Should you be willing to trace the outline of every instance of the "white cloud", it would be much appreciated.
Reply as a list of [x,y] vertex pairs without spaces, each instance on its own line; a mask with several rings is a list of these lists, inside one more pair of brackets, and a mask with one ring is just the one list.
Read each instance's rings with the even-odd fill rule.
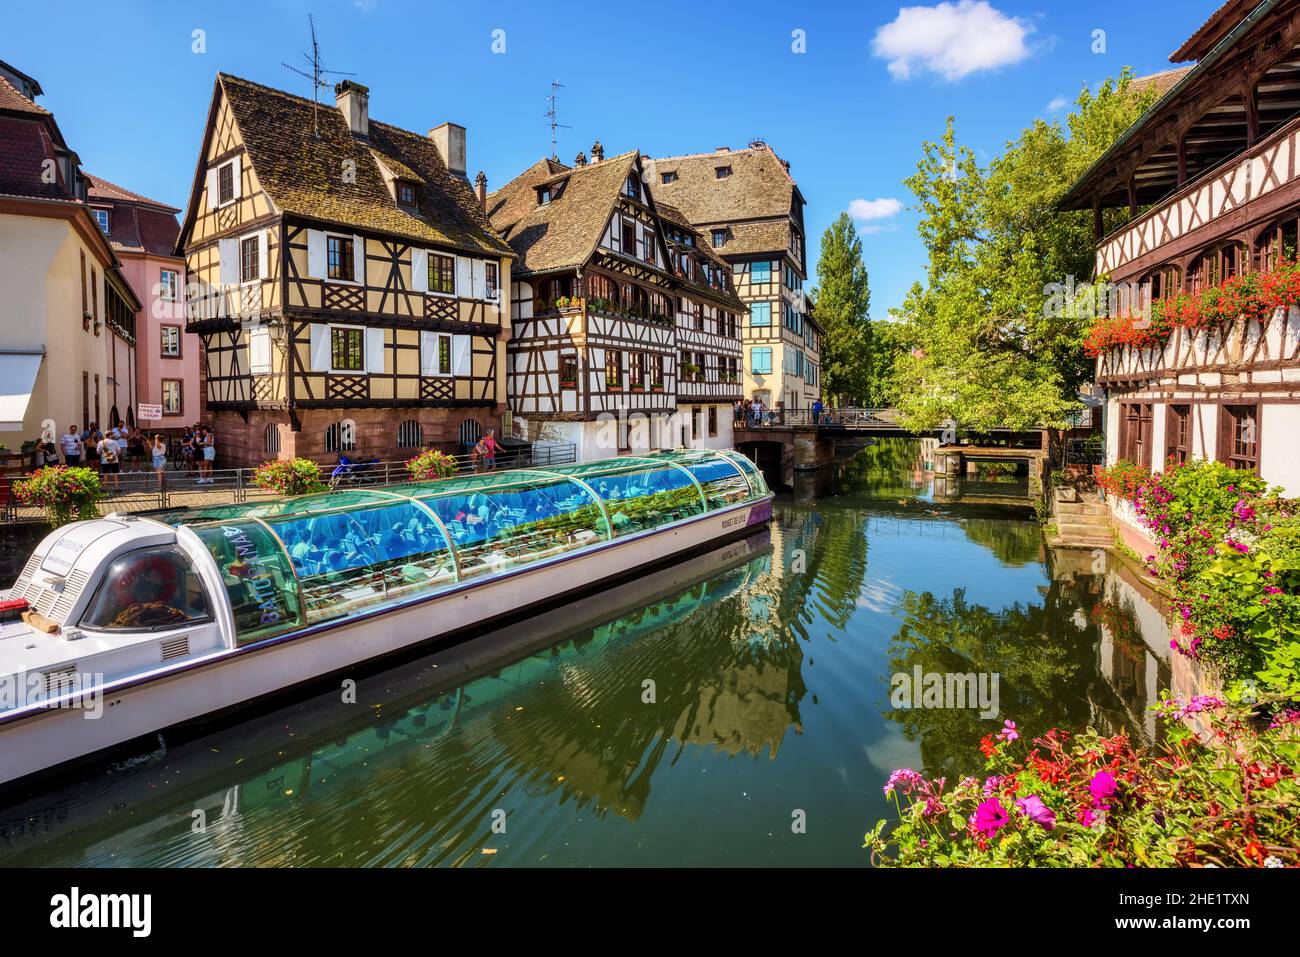
[[933,72],[952,82],[981,70],[994,69],[1019,62],[1029,56],[1030,50],[1026,40],[1033,28],[1030,24],[1002,13],[983,0],[959,0],[930,6],[901,7],[895,20],[878,28],[872,42],[873,55],[888,60],[887,69],[897,79],[908,79],[916,72]]
[[847,211],[852,218],[859,221],[869,221],[889,218],[898,214],[903,208],[902,202],[894,198],[879,198],[870,200],[858,198],[853,200],[849,203]]
[[1051,114],[1057,113],[1067,106],[1068,102],[1063,96],[1056,96],[1047,104],[1047,112]]

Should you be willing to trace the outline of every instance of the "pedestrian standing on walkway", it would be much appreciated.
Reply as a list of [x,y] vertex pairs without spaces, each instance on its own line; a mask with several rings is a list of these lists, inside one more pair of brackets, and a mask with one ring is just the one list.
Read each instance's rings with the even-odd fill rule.
[[77,426],[69,426],[68,431],[61,439],[64,454],[65,464],[69,467],[79,467],[81,463],[83,443]]
[[100,464],[98,445],[103,437],[100,432],[92,427],[82,438],[85,461],[86,466],[99,472]]
[[151,451],[151,462],[153,470],[158,478],[159,486],[163,483],[167,463],[168,447],[163,435],[159,433],[154,435]]
[[814,402],[812,406],[812,420],[814,425],[819,424],[823,411],[824,407],[819,397]]
[[99,460],[101,475],[108,477],[108,483],[114,487],[118,487],[122,449],[120,443],[110,433],[99,440],[96,446],[97,455]]

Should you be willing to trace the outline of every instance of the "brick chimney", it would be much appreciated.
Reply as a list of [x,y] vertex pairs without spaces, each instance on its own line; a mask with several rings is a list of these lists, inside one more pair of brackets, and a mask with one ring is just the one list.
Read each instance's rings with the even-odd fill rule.
[[599,140],[596,140],[591,149],[591,163],[598,163],[604,160],[604,151],[603,146]]
[[368,87],[350,80],[344,80],[336,85],[335,89],[337,106],[347,122],[350,130],[354,135],[363,138],[368,138],[369,117],[368,112]]
[[486,212],[488,191],[487,186],[487,178],[484,172],[480,170],[475,179],[475,193],[481,208]]
[[463,179],[467,178],[466,171],[466,128],[457,124],[446,122],[428,131],[429,138],[433,141],[450,173]]

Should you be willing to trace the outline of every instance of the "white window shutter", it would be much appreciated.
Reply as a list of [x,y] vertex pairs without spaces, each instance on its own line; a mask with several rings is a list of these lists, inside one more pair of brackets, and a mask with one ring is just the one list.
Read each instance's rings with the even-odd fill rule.
[[472,369],[472,338],[467,335],[454,335],[452,344],[453,374],[459,376],[470,376]]
[[260,326],[249,329],[249,353],[250,373],[255,374],[268,374],[272,371],[271,364],[271,352],[270,333],[268,329]]
[[218,177],[217,168],[214,167],[207,170],[206,177],[206,207],[209,211],[215,209],[219,201],[218,194]]
[[238,154],[233,157],[232,166],[233,200],[239,200],[242,195],[242,188],[241,155]]
[[312,371],[323,372],[328,372],[330,368],[330,333],[329,326],[324,324],[312,324],[310,328],[310,365]]
[[385,371],[385,330],[381,328],[367,328],[365,332],[366,346],[365,364],[367,373],[380,374]]
[[473,275],[472,296],[473,298],[482,300],[487,298],[486,279],[486,263],[480,260],[473,260],[472,265]]
[[428,251],[424,249],[412,248],[411,254],[412,260],[412,290],[419,292],[428,292]]
[[353,238],[354,242],[353,248],[354,264],[354,277],[355,281],[364,285],[366,280],[365,268],[366,260],[366,250],[364,237],[354,234]]
[[259,253],[258,263],[259,273],[259,279],[264,280],[270,278],[268,258],[269,254],[267,236],[267,230],[261,230],[256,234],[258,243]]
[[325,234],[321,230],[308,230],[308,276],[312,278],[325,278],[327,269]]
[[420,335],[420,350],[421,376],[435,376],[438,372],[437,366],[438,350],[438,338],[437,333],[425,330],[421,330]]
[[456,256],[456,285],[455,292],[458,297],[468,298],[472,296],[472,271],[471,260],[465,257]]
[[239,283],[239,271],[238,240],[234,238],[221,238],[218,247],[220,266],[220,282],[222,286],[233,285]]

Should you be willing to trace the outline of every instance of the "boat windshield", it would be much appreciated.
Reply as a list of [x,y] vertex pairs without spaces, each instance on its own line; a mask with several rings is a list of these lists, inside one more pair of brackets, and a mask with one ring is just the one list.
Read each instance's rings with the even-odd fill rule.
[[191,525],[219,564],[235,610],[237,640],[240,644],[444,588],[459,582],[540,562],[571,551],[765,497],[767,487],[747,459],[702,450],[630,456],[575,465],[498,472],[308,496],[171,515],[172,521]]

